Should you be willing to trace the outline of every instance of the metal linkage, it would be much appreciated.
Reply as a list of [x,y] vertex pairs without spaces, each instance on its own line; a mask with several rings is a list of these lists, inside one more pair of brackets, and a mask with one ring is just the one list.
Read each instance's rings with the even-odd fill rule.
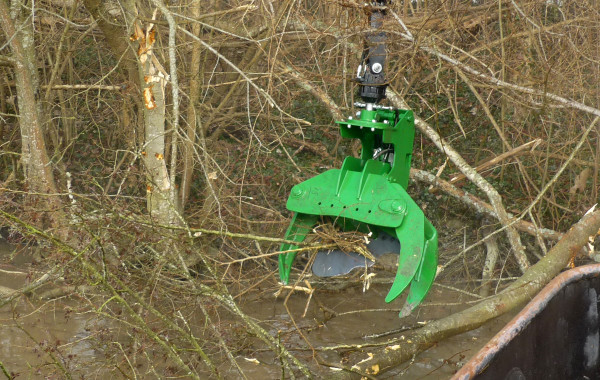
[[364,108],[368,110],[393,110],[396,108],[389,106],[385,106],[377,104],[369,103],[355,102],[354,105],[355,107]]
[[[356,80],[360,83],[359,96],[367,103],[377,103],[386,97],[387,81],[385,75],[386,45],[386,32],[379,32],[368,33],[365,37],[361,62],[358,68]],[[370,6],[365,3],[365,12],[368,14],[370,27],[375,30],[379,30],[383,24],[383,19],[386,14],[388,0],[372,1]]]

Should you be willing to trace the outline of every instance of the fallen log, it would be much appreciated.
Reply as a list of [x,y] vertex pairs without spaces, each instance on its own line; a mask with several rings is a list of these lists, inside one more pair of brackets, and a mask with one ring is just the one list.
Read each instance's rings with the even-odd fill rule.
[[336,371],[327,377],[334,379],[350,379],[362,376],[371,377],[386,372],[411,358],[442,340],[455,335],[478,328],[489,321],[528,302],[577,255],[590,236],[595,236],[600,228],[600,210],[593,213],[586,215],[566,233],[544,258],[531,267],[517,280],[501,293],[474,306],[444,318],[434,321],[419,329],[409,333],[404,333],[404,338],[384,347],[365,353],[361,360],[351,367],[339,366]]

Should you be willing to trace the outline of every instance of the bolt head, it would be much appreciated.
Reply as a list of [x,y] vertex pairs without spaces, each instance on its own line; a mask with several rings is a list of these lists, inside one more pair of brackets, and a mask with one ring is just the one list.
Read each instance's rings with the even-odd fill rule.
[[375,64],[371,65],[371,71],[376,74],[377,74],[381,73],[382,69],[382,65],[379,63],[373,63]]
[[304,192],[301,188],[295,187],[294,187],[291,192],[291,195],[296,198],[297,198],[301,197]]
[[402,202],[395,200],[391,203],[390,211],[393,213],[402,213],[404,210],[404,205]]

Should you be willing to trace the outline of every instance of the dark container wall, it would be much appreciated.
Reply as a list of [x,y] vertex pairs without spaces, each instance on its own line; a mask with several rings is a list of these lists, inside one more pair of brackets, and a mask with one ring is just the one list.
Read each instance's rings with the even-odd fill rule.
[[600,292],[600,264],[594,264],[563,272],[552,281],[508,324],[489,342],[455,375],[453,379],[533,380],[542,379],[600,379],[600,336],[598,312],[598,296]]

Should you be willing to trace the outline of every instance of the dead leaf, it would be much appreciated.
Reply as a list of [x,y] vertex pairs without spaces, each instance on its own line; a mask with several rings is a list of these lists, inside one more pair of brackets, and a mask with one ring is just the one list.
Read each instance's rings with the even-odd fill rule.
[[216,180],[218,178],[217,173],[218,172],[214,171],[210,173],[208,173],[208,179],[212,180]]
[[577,193],[579,190],[579,192],[583,192],[584,191],[586,187],[587,181],[592,171],[588,168],[584,168],[578,176],[576,176],[574,185],[569,189],[569,193],[573,195]]
[[587,211],[586,212],[584,215],[586,215],[590,214],[594,212],[597,205],[597,203],[595,204]]
[[370,373],[375,375],[379,373],[380,369],[378,364],[374,364],[376,365],[371,366],[371,370]]

